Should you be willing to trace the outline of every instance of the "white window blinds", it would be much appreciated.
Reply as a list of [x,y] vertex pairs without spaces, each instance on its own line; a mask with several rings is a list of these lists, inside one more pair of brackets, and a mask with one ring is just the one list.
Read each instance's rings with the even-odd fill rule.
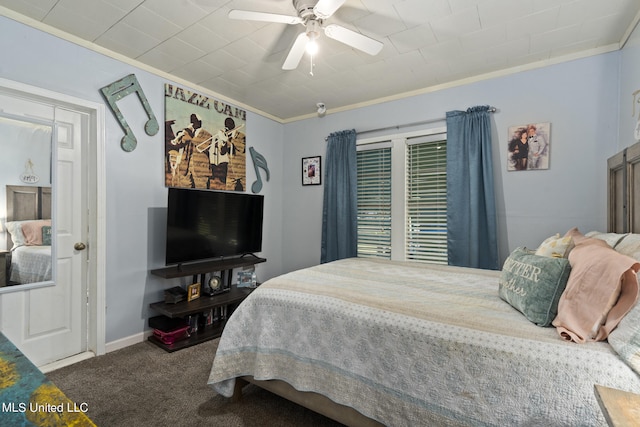
[[377,257],[390,259],[391,255],[391,147],[358,151],[357,158],[358,235],[358,257]]
[[431,135],[427,137],[416,138],[408,140],[406,174],[406,240],[405,255],[407,260],[412,260],[447,264],[447,221],[446,178],[446,135]]

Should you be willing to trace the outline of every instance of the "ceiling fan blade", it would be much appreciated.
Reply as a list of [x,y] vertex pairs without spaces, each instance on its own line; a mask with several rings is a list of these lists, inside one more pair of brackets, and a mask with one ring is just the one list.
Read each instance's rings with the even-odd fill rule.
[[282,67],[283,70],[291,70],[296,69],[305,51],[306,46],[309,40],[309,38],[305,32],[298,35]]
[[383,43],[341,26],[332,23],[324,28],[325,33],[328,37],[360,50],[371,55],[375,55],[379,53],[383,46]]
[[327,19],[337,11],[347,0],[319,0],[313,9],[314,14],[320,19]]
[[300,18],[296,16],[292,16],[268,13],[250,11],[238,10],[232,10],[228,13],[228,17],[232,19],[271,22],[290,24],[296,24],[304,22]]

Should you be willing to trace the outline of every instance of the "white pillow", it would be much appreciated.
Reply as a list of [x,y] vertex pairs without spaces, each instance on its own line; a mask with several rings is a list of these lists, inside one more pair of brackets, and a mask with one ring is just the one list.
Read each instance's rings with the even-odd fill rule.
[[22,224],[28,221],[10,221],[5,223],[5,229],[9,232],[11,236],[11,240],[13,241],[13,246],[12,250],[20,246],[25,246],[25,239],[24,235],[22,231]]
[[621,254],[629,256],[639,261],[640,263],[640,234],[631,233],[624,236],[625,237],[615,245],[614,249]]
[[605,233],[596,231],[592,231],[585,234],[585,237],[590,237],[599,239],[604,241],[611,247],[615,249],[617,244],[621,242],[629,233]]
[[567,258],[570,251],[574,248],[575,244],[571,236],[566,236],[560,237],[559,232],[557,234],[546,239],[542,243],[535,252],[535,255],[556,258]]

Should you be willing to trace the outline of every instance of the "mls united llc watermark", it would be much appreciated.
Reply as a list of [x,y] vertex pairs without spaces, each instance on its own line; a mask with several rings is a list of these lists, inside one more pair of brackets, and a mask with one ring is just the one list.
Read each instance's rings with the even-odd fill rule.
[[86,402],[80,403],[69,402],[57,404],[46,403],[24,402],[2,402],[0,412],[5,413],[24,413],[28,412],[37,413],[85,413],[88,411],[88,405]]

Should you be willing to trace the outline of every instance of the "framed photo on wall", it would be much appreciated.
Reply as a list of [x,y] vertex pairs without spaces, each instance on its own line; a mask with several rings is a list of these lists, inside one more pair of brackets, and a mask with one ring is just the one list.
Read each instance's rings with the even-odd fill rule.
[[302,186],[311,185],[321,185],[321,156],[316,156],[314,157],[310,157],[302,158]]
[[507,166],[507,171],[542,170],[549,169],[550,137],[550,123],[532,123],[509,127],[508,131]]

